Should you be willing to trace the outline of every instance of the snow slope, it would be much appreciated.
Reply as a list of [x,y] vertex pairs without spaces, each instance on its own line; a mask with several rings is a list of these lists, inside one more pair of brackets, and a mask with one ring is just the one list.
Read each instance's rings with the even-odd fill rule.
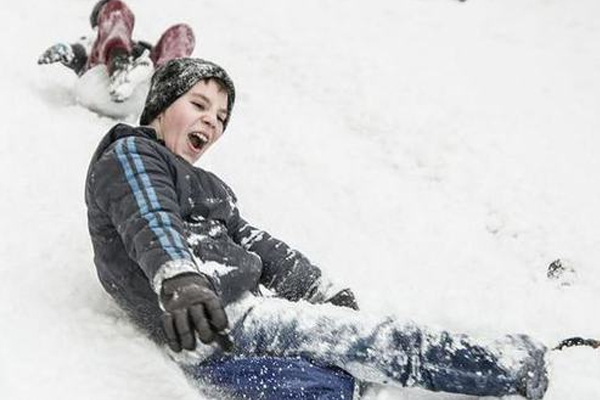
[[[527,332],[551,344],[570,335],[600,337],[596,306],[600,300],[600,208],[600,138],[600,49],[600,3],[596,0],[467,0],[279,1],[175,0],[168,2],[128,1],[137,16],[135,37],[154,41],[172,22],[190,22],[199,37],[196,55],[216,61],[229,69],[240,93],[227,135],[199,164],[223,177],[235,190],[246,218],[300,249],[357,292],[364,312],[389,314],[476,335]],[[74,104],[74,75],[59,66],[36,66],[37,56],[54,41],[71,41],[88,32],[88,16],[94,1],[57,0],[50,2],[26,0],[4,4],[2,70],[0,171],[3,230],[0,252],[0,399],[198,399],[198,393],[160,352],[134,329],[100,288],[96,279],[86,227],[83,186],[88,161],[100,137],[115,123]],[[600,400],[600,352],[588,349],[576,349],[551,356],[551,383],[547,400]],[[568,259],[577,272],[575,284],[564,287],[545,278],[547,264],[558,257]],[[417,400],[464,399],[468,397],[387,388],[371,398]]]

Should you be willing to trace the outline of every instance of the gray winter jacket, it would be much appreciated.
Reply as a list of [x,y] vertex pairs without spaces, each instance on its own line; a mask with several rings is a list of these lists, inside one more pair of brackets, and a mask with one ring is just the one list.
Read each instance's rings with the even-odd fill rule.
[[321,277],[321,271],[299,252],[261,230],[252,227],[240,216],[233,191],[212,173],[193,166],[164,146],[152,128],[119,124],[110,130],[100,143],[91,161],[86,182],[85,196],[88,212],[88,225],[93,245],[97,272],[104,289],[155,339],[164,342],[160,327],[160,311],[157,294],[164,280],[182,273],[203,273],[210,277],[225,304],[234,301],[246,291],[256,291],[260,283],[280,296],[293,301],[304,299],[314,302],[323,301],[327,285]]

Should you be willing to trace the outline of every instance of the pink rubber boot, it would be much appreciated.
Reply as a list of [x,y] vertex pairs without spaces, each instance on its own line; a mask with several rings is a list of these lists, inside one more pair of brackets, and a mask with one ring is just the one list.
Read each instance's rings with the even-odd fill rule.
[[191,27],[186,24],[177,24],[165,31],[152,51],[150,56],[156,68],[160,67],[170,60],[172,59],[190,56],[194,49],[195,45],[195,37]]
[[113,61],[113,57],[117,54],[124,56],[131,54],[133,44],[131,36],[134,26],[135,18],[132,12],[125,3],[119,0],[110,0],[103,5],[98,14],[97,19],[98,33],[87,63],[86,69],[89,69],[99,64],[105,64],[108,69],[109,75],[113,73],[115,68]]

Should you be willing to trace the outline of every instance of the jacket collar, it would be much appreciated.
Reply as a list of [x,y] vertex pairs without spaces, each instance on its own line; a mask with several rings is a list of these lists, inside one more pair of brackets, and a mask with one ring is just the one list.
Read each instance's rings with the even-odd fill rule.
[[158,138],[157,133],[154,128],[147,126],[133,127],[127,124],[119,123],[112,128],[103,138],[98,146],[94,155],[93,159],[99,159],[110,145],[120,139],[133,136],[137,137],[141,137],[152,140],[164,145],[164,141]]

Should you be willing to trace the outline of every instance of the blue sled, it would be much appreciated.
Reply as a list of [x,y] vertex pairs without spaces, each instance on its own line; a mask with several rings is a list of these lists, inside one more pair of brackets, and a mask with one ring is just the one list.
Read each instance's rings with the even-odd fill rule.
[[344,371],[335,367],[323,367],[315,364],[303,358],[290,358],[260,357],[258,358],[225,358],[214,360],[198,365],[185,367],[184,371],[195,380],[199,381],[214,387],[224,394],[238,399],[269,400],[353,400],[355,381],[353,377]]

